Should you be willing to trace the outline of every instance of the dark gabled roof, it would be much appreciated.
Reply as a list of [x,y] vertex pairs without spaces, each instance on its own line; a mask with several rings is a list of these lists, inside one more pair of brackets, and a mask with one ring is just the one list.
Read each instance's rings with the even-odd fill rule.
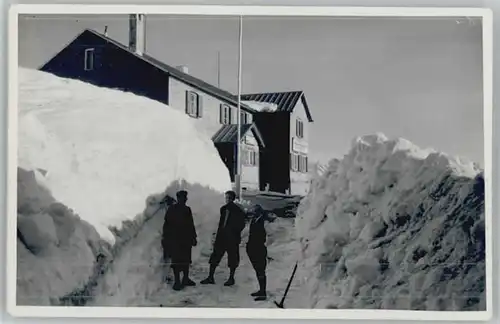
[[[237,143],[238,135],[238,124],[230,124],[228,125],[224,125],[213,135],[212,140],[215,143]],[[261,134],[258,130],[255,123],[250,124],[241,124],[241,138],[243,138],[248,131],[252,131],[254,134],[258,142],[261,147],[265,147],[265,145]]]
[[277,110],[291,113],[296,106],[299,99],[301,100],[305,108],[307,116],[309,121],[312,122],[312,117],[303,91],[290,91],[286,92],[262,93],[243,94],[241,97],[241,100],[248,101],[253,101],[269,103],[277,105]]
[[[86,29],[86,31],[90,32],[99,37],[111,43],[130,54],[168,73],[172,77],[180,81],[205,92],[221,100],[237,105],[237,97],[229,92],[221,89],[206,82],[191,75],[185,73],[174,67],[164,63],[144,53],[143,55],[138,55],[132,51],[126,46],[117,41],[102,34],[94,30]],[[244,103],[240,103],[242,109],[255,114],[256,111]]]

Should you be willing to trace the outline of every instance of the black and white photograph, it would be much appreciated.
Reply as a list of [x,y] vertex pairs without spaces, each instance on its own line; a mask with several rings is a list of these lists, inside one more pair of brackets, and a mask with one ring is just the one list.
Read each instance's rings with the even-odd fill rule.
[[26,9],[16,15],[14,60],[15,106],[9,108],[15,141],[13,148],[10,218],[17,228],[17,238],[12,234],[9,281],[14,290],[8,296],[15,307],[48,307],[55,313],[67,306],[77,314],[105,308],[119,317],[132,308],[146,314],[152,307],[167,310],[190,309],[192,318],[219,309],[246,310],[249,316],[300,317],[303,310],[321,310],[320,318],[334,318],[345,311],[389,311],[408,311],[406,319],[441,319],[439,312],[470,320],[490,315],[490,222],[491,112],[485,48],[489,47],[487,11],[447,15],[342,15],[258,14],[251,11],[232,14],[168,13],[150,9],[143,12],[106,11],[30,12]]

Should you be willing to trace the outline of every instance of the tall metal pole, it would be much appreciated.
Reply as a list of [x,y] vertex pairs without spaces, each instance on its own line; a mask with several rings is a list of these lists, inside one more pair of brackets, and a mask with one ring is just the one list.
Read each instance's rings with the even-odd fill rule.
[[220,51],[218,51],[217,54],[217,85],[219,89],[220,87]]
[[237,194],[240,200],[242,198],[241,175],[241,81],[242,59],[242,16],[240,16],[239,21],[239,44],[238,67],[238,87],[237,110],[237,126],[238,130],[237,145],[237,171],[236,184]]

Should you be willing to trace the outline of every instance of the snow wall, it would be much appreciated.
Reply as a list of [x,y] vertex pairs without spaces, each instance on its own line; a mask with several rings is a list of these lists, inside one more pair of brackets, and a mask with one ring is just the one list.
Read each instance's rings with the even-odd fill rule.
[[[135,237],[147,221],[155,217],[163,217],[164,210],[158,212],[158,201],[167,193],[173,196],[178,189],[190,189],[190,203],[211,210],[219,207],[223,199],[222,192],[231,188],[229,174],[211,140],[194,127],[189,117],[161,103],[128,93],[97,87],[79,81],[61,78],[42,72],[20,68],[18,138],[18,237],[17,302],[24,305],[58,305],[64,296],[89,293],[89,282],[97,279],[99,272],[119,252],[121,247]],[[196,220],[198,226],[216,223],[219,215],[205,214]],[[204,201],[201,197],[213,198]]]
[[36,170],[25,170],[18,167],[18,204],[17,227],[17,288],[16,297],[18,305],[32,305],[41,306],[58,304],[58,297],[63,295],[77,287],[83,286],[92,274],[95,260],[99,254],[107,254],[109,247],[100,237],[94,227],[82,220],[68,208],[55,200],[48,189],[39,184],[42,175]]
[[296,229],[301,241],[304,273],[309,274],[304,283],[312,308],[342,308],[420,310],[485,310],[485,268],[484,181],[482,172],[473,164],[435,152],[422,150],[403,139],[389,140],[382,133],[355,139],[351,151],[341,160],[332,160],[323,175],[313,179],[310,194],[300,203]]

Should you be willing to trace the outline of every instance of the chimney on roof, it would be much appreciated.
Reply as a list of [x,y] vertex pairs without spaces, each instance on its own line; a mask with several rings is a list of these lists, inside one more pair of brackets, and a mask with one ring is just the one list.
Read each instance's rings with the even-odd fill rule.
[[108,36],[108,31],[107,33],[108,29],[108,26],[106,25],[104,29],[104,36],[108,37],[106,36]]
[[138,55],[142,55],[145,51],[145,18],[144,14],[130,14],[129,19],[129,49],[134,52]]
[[175,67],[182,72],[188,74],[188,67],[184,65],[180,65],[180,66]]

